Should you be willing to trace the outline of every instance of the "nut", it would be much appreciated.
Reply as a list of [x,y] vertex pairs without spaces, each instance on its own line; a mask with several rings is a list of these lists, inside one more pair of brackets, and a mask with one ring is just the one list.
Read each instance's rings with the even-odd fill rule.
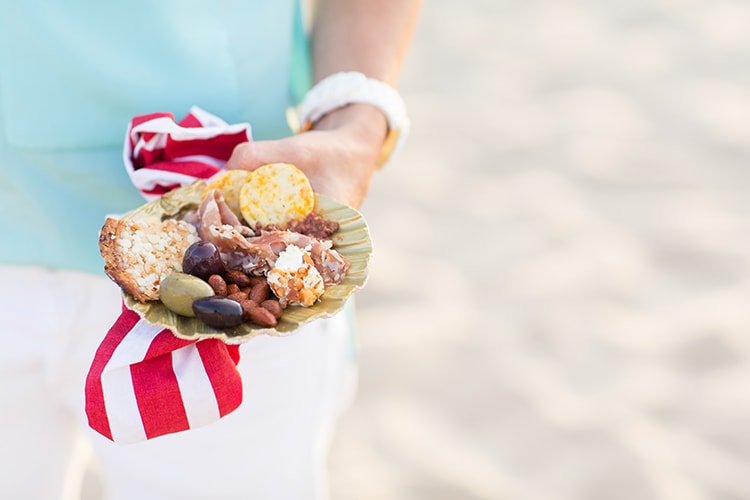
[[217,296],[227,296],[227,285],[223,277],[217,274],[209,276],[208,282],[211,287],[214,291]]
[[231,284],[235,284],[241,288],[245,287],[250,286],[250,278],[243,272],[239,270],[231,270],[226,272],[224,276],[226,282]]
[[247,293],[240,291],[227,295],[227,298],[235,301],[240,302],[248,299],[248,297]]
[[248,295],[250,299],[254,300],[258,305],[268,299],[271,294],[270,288],[267,281],[263,280],[252,287]]
[[270,312],[271,312],[276,319],[279,319],[283,313],[283,309],[278,300],[269,299],[264,301],[259,305]]
[[258,305],[250,300],[248,300],[241,303],[243,307],[243,313],[246,318],[255,323],[261,326],[272,327],[277,324],[277,318],[267,309]]

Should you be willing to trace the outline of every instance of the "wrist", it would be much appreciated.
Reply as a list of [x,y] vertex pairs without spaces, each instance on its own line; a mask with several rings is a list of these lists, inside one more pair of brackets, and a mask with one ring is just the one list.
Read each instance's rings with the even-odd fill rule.
[[310,130],[323,131],[337,130],[346,134],[348,144],[352,151],[357,151],[360,158],[368,158],[373,166],[381,166],[381,152],[389,132],[386,118],[379,109],[367,104],[356,103],[347,105],[333,110],[323,116],[311,126]]
[[[343,116],[355,123],[362,119],[367,123],[366,115],[370,114],[378,125],[369,125],[375,130],[382,129],[381,124],[384,117],[387,126],[385,135],[381,135],[380,153],[377,166],[382,166],[405,141],[409,131],[410,124],[404,103],[397,91],[387,83],[368,77],[358,72],[341,72],[332,74],[319,82],[308,92],[299,109],[302,132],[314,128],[319,130],[323,126],[319,123],[324,118],[338,117],[333,122],[339,122]],[[375,112],[379,112],[379,118],[375,119]]]
[[388,124],[385,116],[378,108],[367,104],[353,103],[335,109],[329,112],[324,115],[314,123],[309,125],[309,130],[321,130],[346,129],[367,140],[382,144],[385,139],[388,132]]

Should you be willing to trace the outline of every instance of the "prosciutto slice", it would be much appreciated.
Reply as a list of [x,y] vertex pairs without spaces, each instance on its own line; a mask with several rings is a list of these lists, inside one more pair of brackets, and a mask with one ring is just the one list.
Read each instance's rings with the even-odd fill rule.
[[220,190],[211,190],[198,208],[198,233],[201,239],[213,243],[219,251],[225,264],[228,269],[238,269],[253,274],[262,274],[268,267],[268,259],[276,259],[274,254],[249,243],[245,235],[255,234],[251,230],[242,224],[238,218],[227,204]]
[[307,251],[310,255],[316,268],[322,276],[325,286],[340,283],[349,267],[349,263],[342,255],[332,248],[333,244],[330,240],[319,240],[310,236],[290,231],[272,231],[263,233],[259,236],[248,238],[250,244],[259,246],[274,253],[273,260],[269,259],[269,263],[272,268],[278,255],[290,245],[294,245]]
[[238,232],[242,230],[242,223],[227,204],[221,191],[214,189],[209,192],[199,207],[198,211],[199,223],[198,230],[199,236],[203,239],[207,239],[207,234],[210,227],[215,226],[229,225],[235,228]]
[[241,270],[249,274],[262,275],[267,273],[273,266],[280,253],[286,249],[288,245],[294,245],[308,251],[316,268],[320,273],[326,286],[340,283],[350,265],[344,257],[332,248],[333,244],[331,240],[320,240],[304,234],[283,230],[261,231],[258,236],[249,228],[243,224],[227,204],[220,190],[213,190],[206,197],[198,209],[198,233],[201,239],[212,242],[218,249],[227,268]]

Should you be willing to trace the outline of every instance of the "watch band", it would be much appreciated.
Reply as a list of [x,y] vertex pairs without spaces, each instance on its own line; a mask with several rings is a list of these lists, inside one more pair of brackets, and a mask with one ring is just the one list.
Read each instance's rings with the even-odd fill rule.
[[404,144],[409,133],[410,123],[406,110],[405,104],[399,93],[393,87],[382,81],[368,77],[361,72],[341,72],[330,75],[318,82],[305,96],[299,108],[299,120],[301,124],[301,131],[310,130],[314,123],[331,111],[355,103],[363,103],[372,105],[381,110],[387,119],[388,127],[387,135],[382,148],[379,165],[383,166]]

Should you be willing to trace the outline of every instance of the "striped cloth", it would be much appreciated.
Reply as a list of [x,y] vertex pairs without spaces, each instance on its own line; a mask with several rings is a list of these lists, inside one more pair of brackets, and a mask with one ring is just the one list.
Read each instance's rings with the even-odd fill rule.
[[242,401],[242,380],[236,367],[239,362],[239,345],[228,345],[217,339],[190,341],[179,339],[168,330],[148,324],[134,311],[125,309],[108,332],[97,351],[87,377],[85,391],[88,422],[93,429],[111,440],[121,444],[131,444],[213,423],[238,408]]
[[[213,423],[238,408],[242,401],[242,381],[236,366],[239,362],[239,346],[226,344],[216,339],[189,341],[177,338],[167,329],[149,324],[135,312],[123,307],[123,311],[103,339],[93,359],[85,384],[86,412],[90,427],[112,441],[123,444],[135,443],[168,434],[184,431]],[[251,140],[251,130],[248,124],[229,125],[202,109],[193,106],[188,115],[177,123],[170,113],[157,113],[134,117],[129,126],[124,148],[124,162],[131,179],[147,200],[154,199],[173,189],[213,175],[221,169],[237,144]]]
[[123,160],[130,179],[147,200],[152,200],[175,188],[189,184],[198,178],[205,179],[218,172],[225,164],[237,144],[251,140],[251,126],[245,123],[231,125],[194,105],[186,116],[177,123],[171,113],[155,113],[138,116],[132,119],[128,128],[123,149]]

